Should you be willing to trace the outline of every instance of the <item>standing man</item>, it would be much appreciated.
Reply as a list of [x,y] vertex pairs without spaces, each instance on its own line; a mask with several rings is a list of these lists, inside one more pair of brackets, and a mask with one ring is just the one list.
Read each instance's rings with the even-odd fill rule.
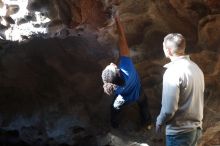
[[119,118],[118,114],[124,106],[134,102],[137,102],[139,106],[140,110],[140,114],[142,118],[142,122],[143,126],[149,127],[151,123],[151,116],[148,109],[147,97],[146,97],[142,88],[138,73],[137,72],[133,63],[130,57],[129,58],[130,54],[127,42],[122,24],[120,22],[118,15],[115,15],[114,18],[116,24],[119,37],[118,43],[120,56],[119,63],[119,65],[112,63],[106,66],[106,67],[102,72],[102,78],[104,85],[103,84],[104,91],[106,94],[114,96],[114,99],[111,108],[111,123],[112,127],[117,128],[118,128],[119,124]]
[[197,143],[197,141],[201,134],[203,114],[204,102],[204,77],[203,73],[199,67],[192,61],[190,59],[188,55],[185,55],[185,38],[180,34],[176,33],[172,33],[167,35],[164,39],[163,46],[164,55],[172,61],[163,67],[167,68],[163,76],[162,106],[161,110],[156,122],[156,132],[161,132],[162,125],[166,125],[166,146],[195,146]]

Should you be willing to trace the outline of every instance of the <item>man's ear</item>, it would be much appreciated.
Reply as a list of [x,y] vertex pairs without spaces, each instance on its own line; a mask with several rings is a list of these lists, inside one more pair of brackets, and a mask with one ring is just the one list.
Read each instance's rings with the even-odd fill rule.
[[173,56],[172,51],[171,53],[171,48],[167,48],[167,49],[169,56]]

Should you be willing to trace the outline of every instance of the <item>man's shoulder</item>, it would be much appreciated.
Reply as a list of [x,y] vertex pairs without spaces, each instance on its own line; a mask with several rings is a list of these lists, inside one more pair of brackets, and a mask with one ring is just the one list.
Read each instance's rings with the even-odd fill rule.
[[131,60],[131,57],[129,56],[120,56],[120,59],[126,59]]
[[131,58],[127,56],[121,56],[120,59],[121,64],[125,64],[130,65],[128,64],[133,64],[133,62]]

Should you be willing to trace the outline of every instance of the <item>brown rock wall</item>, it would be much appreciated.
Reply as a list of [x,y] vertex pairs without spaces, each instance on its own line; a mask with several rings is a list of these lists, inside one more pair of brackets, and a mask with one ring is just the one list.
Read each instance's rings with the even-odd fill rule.
[[[5,9],[5,13],[1,13],[0,52],[0,111],[0,127],[9,130],[18,130],[11,134],[15,136],[20,135],[26,142],[33,143],[38,140],[45,144],[53,144],[66,141],[68,144],[83,145],[86,141],[98,146],[96,134],[104,133],[109,130],[109,108],[112,98],[104,95],[100,76],[102,68],[111,61],[115,62],[118,55],[116,47],[115,25],[110,16],[110,10],[111,0],[65,0],[43,1],[29,0],[27,7],[29,14],[15,19],[12,14],[18,14],[22,8],[19,4],[6,6],[4,2],[0,0],[0,7]],[[206,84],[205,97],[204,128],[204,137],[200,145],[219,144],[219,125],[219,105],[220,57],[219,53],[220,45],[219,41],[220,35],[220,0],[120,0],[117,6],[121,20],[125,27],[126,35],[134,62],[140,74],[145,92],[149,96],[150,108],[155,120],[160,108],[163,66],[167,61],[164,57],[162,49],[163,38],[167,33],[174,32],[182,33],[186,37],[187,45],[187,51],[191,57],[204,71]],[[14,33],[15,27],[30,23],[33,23],[34,28],[38,27],[47,28],[47,33],[43,35],[39,33],[28,35],[21,35],[21,43],[4,40],[8,36],[4,33],[8,30],[12,32],[9,38],[13,39],[19,32]],[[127,129],[131,131],[138,128],[137,106],[133,106],[122,113],[123,130]],[[37,22],[38,16],[43,20],[49,18],[51,22]],[[148,143],[152,142],[149,137],[145,138]],[[27,136],[32,132],[34,133],[32,138]],[[35,11],[41,13],[36,16]],[[111,143],[106,140],[106,145]],[[127,132],[131,135],[138,132],[131,133]]]

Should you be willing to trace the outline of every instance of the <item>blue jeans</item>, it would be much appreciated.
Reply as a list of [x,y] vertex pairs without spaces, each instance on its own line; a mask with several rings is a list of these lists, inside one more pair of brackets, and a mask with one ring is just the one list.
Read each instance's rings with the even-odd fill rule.
[[198,139],[201,137],[201,130],[202,129],[198,128],[194,130],[193,131],[181,134],[175,135],[166,135],[166,146],[196,146],[197,144]]

